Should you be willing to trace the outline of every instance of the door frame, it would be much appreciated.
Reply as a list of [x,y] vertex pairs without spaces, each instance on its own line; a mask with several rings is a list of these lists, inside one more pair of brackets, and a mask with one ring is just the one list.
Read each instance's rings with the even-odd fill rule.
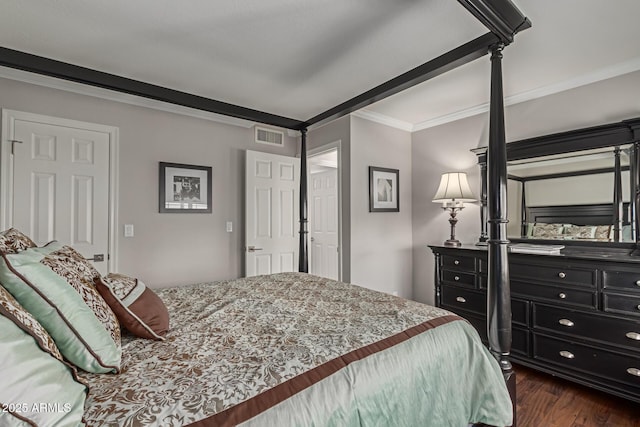
[[[343,276],[343,236],[342,232],[343,228],[342,201],[342,165],[341,140],[337,140],[332,142],[324,144],[314,148],[307,150],[307,164],[310,158],[330,151],[337,150],[337,197],[338,231],[338,280],[341,281]],[[307,183],[311,182],[308,175]],[[309,169],[307,174],[310,175]]]
[[2,108],[2,115],[0,157],[0,226],[3,231],[12,226],[13,222],[12,214],[13,204],[13,156],[11,152],[15,131],[15,121],[19,120],[87,130],[109,134],[109,187],[108,202],[109,206],[108,217],[108,254],[107,267],[109,272],[118,272],[118,235],[117,231],[118,227],[119,173],[119,127],[54,117]]

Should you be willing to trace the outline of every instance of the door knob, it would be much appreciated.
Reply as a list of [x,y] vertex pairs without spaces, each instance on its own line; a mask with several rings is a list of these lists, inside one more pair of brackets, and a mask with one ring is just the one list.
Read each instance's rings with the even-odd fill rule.
[[263,250],[262,248],[258,248],[254,246],[248,246],[247,248],[248,252],[253,252]]

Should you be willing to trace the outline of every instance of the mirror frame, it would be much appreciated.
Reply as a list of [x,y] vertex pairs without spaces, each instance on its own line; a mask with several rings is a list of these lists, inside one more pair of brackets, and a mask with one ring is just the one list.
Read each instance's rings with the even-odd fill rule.
[[[640,256],[640,215],[636,214],[640,211],[640,117],[613,123],[552,134],[507,143],[507,161],[520,160],[552,155],[565,154],[587,150],[627,145],[631,145],[630,175],[633,231],[635,242],[606,242],[584,241],[546,240],[535,241],[544,244],[562,244],[604,247],[626,248],[632,250],[631,254]],[[489,239],[487,232],[487,167],[487,146],[470,150],[477,155],[481,178],[480,216],[481,224],[481,232],[478,244],[483,246]],[[622,205],[621,189],[616,178],[616,188],[612,189],[615,197],[615,203]],[[616,172],[619,177],[620,168],[619,157],[616,166]],[[513,241],[526,241],[526,239],[509,239]]]

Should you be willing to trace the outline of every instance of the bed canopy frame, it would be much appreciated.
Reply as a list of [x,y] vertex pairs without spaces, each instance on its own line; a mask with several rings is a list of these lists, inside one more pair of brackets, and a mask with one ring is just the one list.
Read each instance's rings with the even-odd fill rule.
[[0,47],[0,65],[31,72],[210,112],[298,131],[301,135],[300,210],[299,271],[308,273],[306,147],[308,128],[329,122],[479,58],[491,52],[490,126],[487,158],[488,258],[487,326],[490,350],[499,363],[512,398],[515,399],[515,377],[509,358],[511,343],[511,320],[510,289],[507,254],[507,179],[502,70],[503,48],[514,41],[515,34],[530,27],[531,23],[510,0],[457,0],[460,4],[477,18],[489,32],[305,121],[298,120],[211,99],[19,51]]

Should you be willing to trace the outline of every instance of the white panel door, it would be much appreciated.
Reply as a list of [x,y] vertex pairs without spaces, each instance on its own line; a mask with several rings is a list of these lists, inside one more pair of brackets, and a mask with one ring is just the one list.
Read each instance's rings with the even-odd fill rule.
[[106,274],[109,243],[109,173],[110,137],[109,133],[17,119],[14,123],[13,139],[22,142],[13,144],[13,189],[12,223],[14,227],[26,233],[40,246],[54,239],[74,247],[87,259],[101,254],[104,260],[93,262],[101,274]]
[[293,271],[297,271],[299,236],[298,229],[299,219],[298,204],[300,165],[301,159],[247,150],[246,155],[246,197],[245,264],[247,276]]
[[310,273],[339,281],[338,223],[338,206],[337,169],[331,170],[310,175],[309,203],[310,201],[309,220],[310,242]]

